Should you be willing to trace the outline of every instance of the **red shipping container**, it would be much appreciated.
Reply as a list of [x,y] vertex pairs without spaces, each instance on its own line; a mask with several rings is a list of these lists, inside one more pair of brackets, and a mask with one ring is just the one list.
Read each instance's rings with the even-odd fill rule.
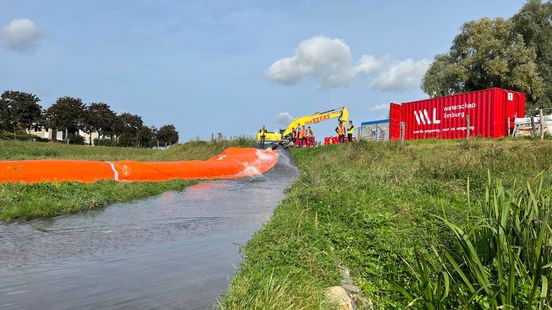
[[485,90],[477,91],[454,95],[398,104],[390,103],[390,140],[401,140],[401,123],[404,124],[404,135],[405,140],[420,139],[450,139],[467,138],[467,115],[470,120],[470,137],[499,138],[508,135],[508,131],[512,129],[515,117],[524,117],[525,97],[524,93],[497,88],[493,88]]

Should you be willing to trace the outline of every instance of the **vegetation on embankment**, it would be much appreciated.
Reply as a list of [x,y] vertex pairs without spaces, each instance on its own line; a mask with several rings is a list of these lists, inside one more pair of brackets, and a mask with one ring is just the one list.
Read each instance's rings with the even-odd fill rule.
[[[483,215],[486,188],[489,174],[501,180],[505,188],[523,188],[526,183],[542,172],[542,193],[549,196],[539,198],[549,202],[552,195],[552,179],[551,175],[552,141],[507,140],[431,141],[401,143],[361,143],[306,149],[293,149],[294,158],[301,171],[300,178],[289,191],[288,196],[276,210],[271,220],[248,243],[244,250],[244,260],[227,293],[221,301],[221,307],[228,309],[298,309],[325,308],[323,294],[324,288],[340,284],[339,265],[348,266],[356,285],[360,287],[363,295],[370,298],[377,309],[390,308],[405,308],[412,300],[401,293],[393,283],[406,289],[410,295],[418,298],[413,304],[414,308],[424,307],[424,294],[434,297],[444,292],[444,279],[436,280],[432,269],[429,273],[434,286],[428,288],[417,281],[422,277],[408,267],[423,259],[438,264],[438,257],[434,256],[432,246],[440,252],[446,249],[460,256],[462,247],[455,234],[439,217],[445,209],[448,221],[463,227],[471,227],[478,216]],[[458,308],[462,296],[451,289],[446,303],[439,304]],[[454,278],[448,277],[449,287],[467,287],[451,267]],[[477,307],[490,307],[489,297],[468,301]],[[519,303],[532,292],[526,286],[515,293]],[[467,183],[470,179],[471,204],[468,204]],[[491,275],[497,264],[486,265]],[[552,245],[545,243],[549,252]]]
[[[73,183],[46,183],[30,184],[20,183],[14,184],[4,183],[0,184],[0,221],[27,220],[40,217],[48,217],[87,210],[106,206],[112,203],[132,200],[154,195],[173,190],[180,190],[197,182],[193,181],[146,182],[122,183],[108,181],[91,184]],[[207,159],[220,153],[225,149],[232,146],[245,147],[251,147],[253,142],[244,138],[231,141],[224,141],[219,143],[191,142],[174,146],[166,150],[160,150],[132,148],[68,145],[55,143],[44,143],[0,141],[0,160],[49,159],[76,159],[110,161],[120,160],[163,161],[201,159]]]

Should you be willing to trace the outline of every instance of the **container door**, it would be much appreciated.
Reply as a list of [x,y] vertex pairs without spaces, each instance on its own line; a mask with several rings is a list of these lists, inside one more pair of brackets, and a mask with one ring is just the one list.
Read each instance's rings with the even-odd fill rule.
[[513,92],[506,91],[506,117],[507,117],[506,121],[507,135],[509,135],[508,133],[513,129],[515,117],[517,116],[517,101],[516,94]]
[[390,112],[389,135],[389,139],[392,140],[400,140],[401,136],[400,121],[401,123],[401,105],[393,103],[391,103],[390,106]]
[[521,118],[525,117],[525,94],[520,92],[517,97],[518,97],[517,102],[517,117]]
[[505,95],[506,117],[511,122],[508,124],[508,128],[511,132],[512,128],[513,130],[515,118],[521,118],[525,116],[525,94],[520,92],[516,92],[505,90]]

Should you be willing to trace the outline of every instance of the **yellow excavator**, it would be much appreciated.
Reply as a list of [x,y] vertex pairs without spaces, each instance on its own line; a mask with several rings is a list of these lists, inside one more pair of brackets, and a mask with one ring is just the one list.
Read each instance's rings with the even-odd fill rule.
[[[286,129],[282,129],[278,132],[267,132],[265,135],[265,141],[272,144],[272,148],[276,148],[279,144],[286,148],[293,145],[291,142],[291,133],[293,129],[300,127],[318,123],[322,121],[338,118],[341,122],[347,122],[349,115],[348,109],[345,107],[344,107],[323,112],[318,112],[311,115],[302,116],[291,121]],[[261,141],[261,133],[257,132],[257,140]]]

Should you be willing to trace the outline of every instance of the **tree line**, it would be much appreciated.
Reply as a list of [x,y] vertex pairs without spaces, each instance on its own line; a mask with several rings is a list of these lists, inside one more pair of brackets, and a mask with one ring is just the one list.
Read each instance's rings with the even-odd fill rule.
[[[39,98],[34,94],[18,91],[6,90],[0,97],[0,129],[12,132],[15,138],[19,132],[30,131],[36,128],[49,128],[63,132],[64,142],[69,143],[82,143],[82,139],[78,133],[80,129],[91,136],[95,131],[99,134],[98,144],[109,145],[143,147],[164,146],[177,143],[180,136],[174,125],[168,124],[158,128],[144,125],[141,116],[129,113],[115,113],[108,104],[99,102],[87,104],[83,103],[82,99],[68,96],[58,98],[55,103],[46,109],[42,108]],[[93,143],[92,138],[89,143]]]
[[454,38],[450,50],[446,53],[437,55],[424,77],[421,87],[428,94],[433,97],[497,87],[520,91],[527,94],[526,111],[538,108],[548,108],[552,106],[552,5],[551,1],[529,0],[518,13],[508,19],[498,18],[494,19],[486,18],[465,23],[461,28],[459,34]]

